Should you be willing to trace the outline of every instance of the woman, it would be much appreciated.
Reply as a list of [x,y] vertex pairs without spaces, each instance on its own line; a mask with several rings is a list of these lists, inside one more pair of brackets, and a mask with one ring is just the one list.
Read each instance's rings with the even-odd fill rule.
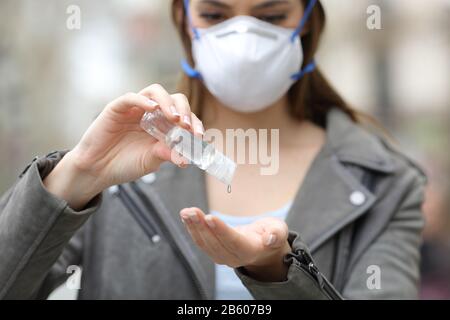
[[[285,0],[281,1],[253,0],[173,0],[173,17],[188,55],[179,93],[170,95],[160,85],[152,85],[138,93],[129,93],[109,103],[71,151],[51,153],[32,162],[15,185],[2,198],[0,204],[0,298],[43,298],[65,280],[74,265],[82,266],[83,274],[79,298],[195,299],[200,298],[313,299],[368,298],[415,298],[417,294],[420,236],[423,225],[421,210],[424,176],[409,160],[395,150],[383,139],[363,128],[360,115],[346,105],[315,67],[313,59],[325,21],[323,8],[317,1]],[[184,159],[171,157],[169,149],[142,130],[138,123],[144,113],[160,108],[169,120],[201,137],[205,129],[279,129],[279,173],[268,176],[260,175],[256,165],[238,165],[230,195],[218,181],[192,166],[187,167]]]

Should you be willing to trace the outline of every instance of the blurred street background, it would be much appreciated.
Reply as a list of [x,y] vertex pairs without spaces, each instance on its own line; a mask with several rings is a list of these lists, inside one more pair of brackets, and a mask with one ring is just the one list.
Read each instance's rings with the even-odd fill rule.
[[[180,71],[179,62],[183,53],[170,19],[170,0],[114,0],[108,1],[76,0],[0,0],[0,194],[6,190],[34,156],[73,147],[99,111],[111,100],[128,91],[137,91],[156,81],[173,90]],[[375,116],[401,145],[401,149],[417,161],[426,171],[430,179],[424,210],[427,221],[423,251],[421,299],[450,299],[450,34],[450,0],[322,0],[327,13],[328,23],[317,60],[319,65],[333,84],[352,106]],[[381,10],[381,30],[369,30],[366,21],[369,16],[366,9],[371,5],[377,5]],[[69,30],[66,24],[69,15],[67,9],[74,4],[81,9],[81,29]],[[70,298],[71,294],[61,293],[57,298]]]

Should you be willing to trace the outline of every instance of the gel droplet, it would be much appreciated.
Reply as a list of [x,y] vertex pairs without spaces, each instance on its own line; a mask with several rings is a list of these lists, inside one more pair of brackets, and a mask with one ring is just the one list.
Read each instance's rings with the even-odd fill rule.
[[231,185],[228,185],[227,190],[228,193],[231,194]]

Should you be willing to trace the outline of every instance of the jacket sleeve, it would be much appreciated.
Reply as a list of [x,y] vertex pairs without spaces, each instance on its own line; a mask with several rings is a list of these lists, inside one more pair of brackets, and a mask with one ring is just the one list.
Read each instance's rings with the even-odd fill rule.
[[419,176],[410,186],[398,209],[384,230],[353,265],[349,267],[342,292],[341,297],[327,279],[316,269],[311,271],[304,256],[308,257],[313,264],[315,264],[306,246],[297,234],[290,232],[289,239],[293,251],[285,257],[285,261],[289,266],[287,280],[283,282],[271,283],[256,281],[245,274],[245,269],[241,268],[235,269],[236,273],[246,287],[256,299],[338,299],[342,297],[348,299],[416,299],[418,294],[421,235],[424,223],[421,207],[423,200],[424,178]]
[[284,261],[289,267],[286,281],[282,282],[262,282],[254,279],[247,275],[244,268],[236,268],[235,272],[242,282],[247,288],[254,298],[258,300],[296,300],[300,299],[315,300],[341,299],[340,294],[335,290],[327,279],[319,272],[307,247],[296,232],[290,232],[288,240],[292,248],[292,252],[285,256]]
[[42,298],[47,295],[64,280],[65,266],[80,263],[81,236],[71,239],[94,211],[100,206],[101,196],[94,198],[83,211],[77,212],[71,209],[65,201],[48,192],[43,185],[42,181],[56,165],[65,154],[55,152],[45,157],[38,159],[29,166],[12,188],[5,193],[0,199],[0,299],[19,299]]

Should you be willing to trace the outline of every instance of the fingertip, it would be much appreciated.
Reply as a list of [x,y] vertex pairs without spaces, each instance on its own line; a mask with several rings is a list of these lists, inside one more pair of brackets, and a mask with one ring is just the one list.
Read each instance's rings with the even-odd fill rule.
[[159,108],[159,104],[153,100],[144,95],[140,94],[134,94],[135,100],[137,105],[136,106],[143,110],[147,112],[152,112]]
[[182,169],[186,169],[188,166],[188,164],[183,162],[182,162],[177,166]]
[[182,155],[180,159],[179,166],[180,168],[184,168],[183,169],[188,167],[190,163],[190,161],[183,156]]
[[180,217],[180,218],[183,224],[187,227],[187,226],[189,222],[189,217],[185,214],[181,212],[179,213]]
[[150,109],[154,110],[158,108],[159,104],[153,100],[151,99],[146,98],[148,97],[143,96],[146,102],[146,104]]
[[203,213],[200,208],[194,207],[185,207],[187,208],[183,208],[180,212],[181,214],[181,212],[186,213],[198,213],[196,214],[200,213],[203,214]]
[[202,125],[201,123],[196,126],[196,131],[199,136],[203,137],[205,133],[205,130],[203,124]]
[[161,110],[166,118],[171,122],[175,124],[179,124],[180,120],[180,115],[175,113],[175,114],[171,111],[172,106],[168,108],[161,108]]
[[199,216],[204,217],[205,215],[204,213],[200,208],[196,207],[192,207],[192,210],[198,214]]
[[184,219],[188,216],[187,215],[185,210],[187,209],[183,209],[181,210],[180,210],[179,214],[182,219]]
[[277,235],[274,233],[269,233],[264,235],[264,242],[265,246],[272,247],[270,246],[275,246],[278,239]]
[[179,120],[181,118],[181,114],[178,111],[174,105],[171,105],[169,109],[171,113],[171,116],[175,119]]
[[205,132],[204,127],[201,122],[198,122],[193,124],[191,129],[194,136],[202,140],[204,140],[203,139]]
[[170,155],[169,159],[172,163],[181,168],[187,168],[190,163],[190,161],[177,152],[174,148],[170,151]]
[[285,235],[284,231],[281,230],[276,228],[274,228],[265,231],[262,236],[262,241],[264,245],[264,246],[269,247],[276,248],[280,247],[287,238]]
[[213,216],[210,214],[205,216],[205,220],[207,224],[211,229],[215,229],[216,228],[216,224],[214,216]]
[[180,215],[187,215],[193,211],[192,208],[182,208],[184,209],[180,210]]
[[193,133],[192,122],[190,116],[186,115],[184,115],[179,118],[178,119],[178,125],[187,130]]
[[193,113],[191,113],[192,126],[193,134],[202,139],[205,134],[205,129],[202,121]]

